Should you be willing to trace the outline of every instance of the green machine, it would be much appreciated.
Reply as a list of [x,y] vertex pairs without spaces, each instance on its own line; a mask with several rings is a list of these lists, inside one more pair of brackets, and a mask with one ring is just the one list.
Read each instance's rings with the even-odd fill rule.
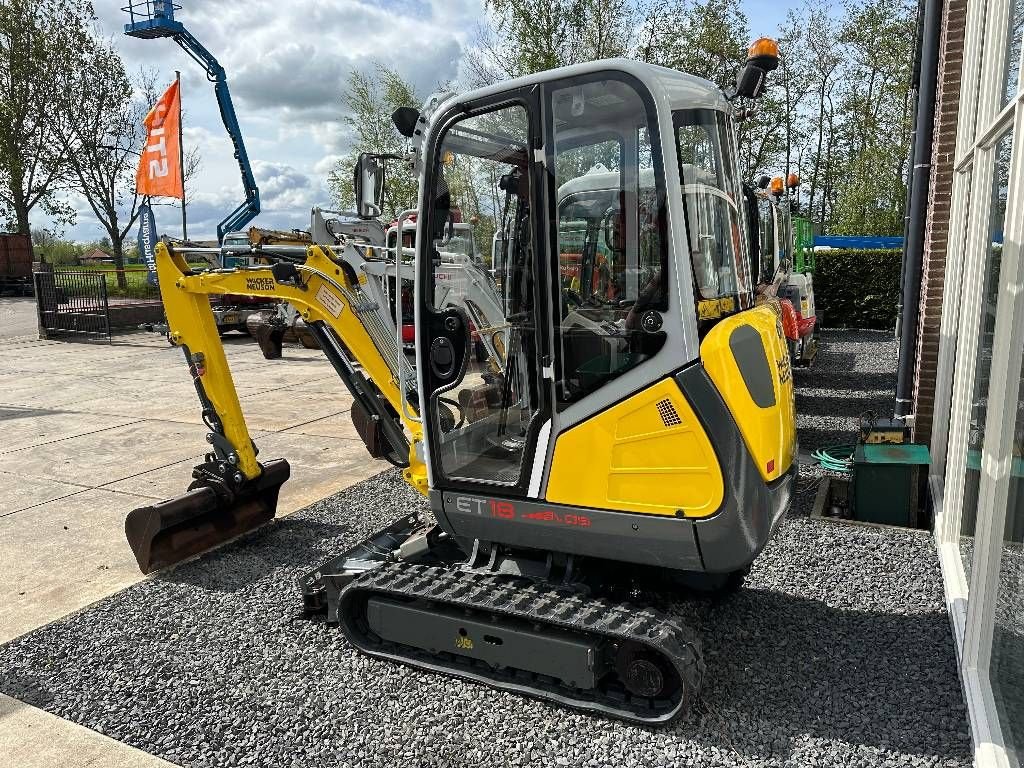
[[814,237],[819,226],[810,219],[802,217],[792,217],[794,232],[795,271],[803,273],[813,273],[815,269]]
[[919,504],[923,475],[920,468],[930,465],[930,454],[927,446],[918,444],[860,443],[855,448],[853,459],[850,506],[853,520],[914,528],[924,527],[919,519]]

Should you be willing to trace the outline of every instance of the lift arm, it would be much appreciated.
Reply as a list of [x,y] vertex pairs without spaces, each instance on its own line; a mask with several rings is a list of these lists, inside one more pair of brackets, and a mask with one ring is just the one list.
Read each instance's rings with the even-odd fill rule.
[[206,70],[207,76],[214,84],[216,98],[223,123],[233,145],[234,156],[238,163],[245,195],[245,200],[217,225],[218,242],[222,242],[225,233],[242,229],[260,213],[259,191],[251,167],[227,83],[226,72],[213,55],[193,36],[184,27],[181,32],[174,35],[172,39]]
[[245,200],[220,222],[217,227],[218,243],[223,243],[224,233],[242,230],[260,211],[259,191],[254,178],[228,87],[226,73],[215,57],[190,33],[180,21],[175,20],[174,11],[180,8],[169,0],[134,0],[121,9],[129,14],[130,23],[125,26],[125,34],[142,39],[149,39],[170,37],[192,58],[205,69],[209,80],[214,83],[217,102],[223,123],[233,146],[235,158],[239,165],[245,196]]
[[[165,243],[157,244],[156,263],[171,342],[185,349],[202,398],[208,399],[223,436],[235,453],[239,470],[249,482],[258,478],[260,470],[210,306],[208,296],[228,294],[262,297],[287,301],[300,311],[305,322],[312,327],[327,326],[344,345],[363,372],[354,372],[341,352],[341,360],[331,359],[350,388],[348,376],[364,376],[378,389],[396,414],[404,414],[398,380],[359,318],[360,304],[357,288],[350,283],[345,271],[319,246],[310,246],[304,264],[279,263],[273,266],[226,269],[192,273],[182,255],[174,253]],[[427,493],[426,467],[417,456],[416,445],[422,438],[421,424],[401,416],[403,425],[412,436],[405,478],[415,489]],[[373,413],[377,410],[358,386],[351,394]],[[330,359],[337,350],[324,349]]]

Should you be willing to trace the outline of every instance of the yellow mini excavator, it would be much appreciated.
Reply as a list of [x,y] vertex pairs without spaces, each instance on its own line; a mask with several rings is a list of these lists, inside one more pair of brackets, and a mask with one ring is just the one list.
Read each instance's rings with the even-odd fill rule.
[[[392,119],[410,143],[405,157],[362,155],[354,172],[359,214],[369,220],[379,216],[387,162],[409,162],[419,180],[418,207],[399,216],[398,231],[415,218],[414,248],[387,250],[343,238],[335,245],[260,250],[270,264],[196,271],[166,242],[157,246],[157,269],[172,341],[183,350],[200,402],[211,448],[186,495],[131,512],[125,531],[146,573],[207,549],[270,520],[289,470],[285,459],[258,462],[210,310],[209,296],[240,294],[281,299],[296,307],[354,399],[351,416],[370,453],[401,467],[406,482],[429,499],[431,515],[406,510],[392,525],[299,579],[305,610],[339,626],[353,645],[372,656],[464,678],[573,707],[642,723],[667,723],[695,701],[705,669],[697,635],[653,606],[645,583],[724,590],[740,582],[789,505],[797,468],[792,375],[777,301],[754,305],[757,262],[751,258],[751,223],[737,166],[733,103],[758,97],[778,55],[773,41],[759,40],[728,93],[699,78],[630,60],[605,60],[549,71],[460,95],[435,95],[421,109],[398,109]],[[487,284],[470,286],[451,268],[457,210],[472,223]],[[474,328],[472,298],[484,289],[501,317]],[[416,355],[403,353],[402,318],[412,295]],[[471,354],[473,334],[488,334],[485,361]]]

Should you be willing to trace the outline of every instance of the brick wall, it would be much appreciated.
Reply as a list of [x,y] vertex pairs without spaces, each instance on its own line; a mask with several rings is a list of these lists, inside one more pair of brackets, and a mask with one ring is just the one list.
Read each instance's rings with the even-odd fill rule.
[[915,442],[929,443],[932,431],[936,373],[949,223],[953,169],[967,8],[967,0],[946,0],[943,12],[935,122],[931,162],[929,200],[925,233],[917,351],[914,384]]

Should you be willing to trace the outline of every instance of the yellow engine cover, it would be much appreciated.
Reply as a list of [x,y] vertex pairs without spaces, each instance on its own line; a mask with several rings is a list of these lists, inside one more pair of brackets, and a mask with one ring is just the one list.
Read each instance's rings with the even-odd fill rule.
[[781,322],[780,306],[776,299],[757,307],[723,319],[708,332],[701,345],[700,352],[703,365],[736,421],[746,444],[765,481],[774,481],[791,467],[796,451],[796,421],[791,364]]
[[576,426],[557,438],[546,495],[546,501],[576,506],[654,514],[673,515],[681,510],[689,517],[707,516],[717,511],[723,499],[724,490],[722,474],[712,444],[674,379],[665,379]]

